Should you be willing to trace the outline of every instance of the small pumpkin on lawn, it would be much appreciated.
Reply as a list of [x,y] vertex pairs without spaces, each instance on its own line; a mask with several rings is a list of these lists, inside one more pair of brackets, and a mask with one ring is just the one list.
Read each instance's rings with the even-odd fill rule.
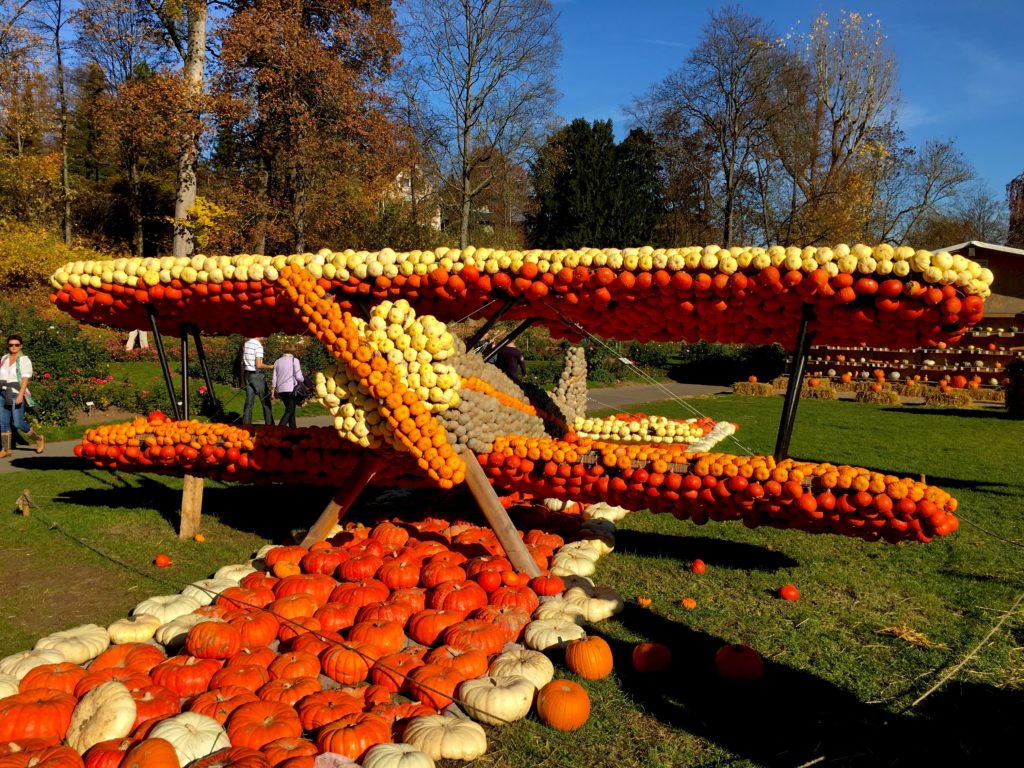
[[566,662],[569,669],[574,673],[587,680],[595,680],[605,678],[611,673],[613,666],[613,659],[610,647],[604,639],[596,635],[571,641],[566,648]]
[[632,653],[632,660],[634,668],[640,673],[658,672],[668,667],[672,660],[671,650],[665,644],[650,642],[644,642],[635,646]]
[[538,715],[545,724],[562,731],[572,731],[582,727],[589,718],[590,710],[590,699],[585,689],[573,681],[556,679],[545,685],[538,693],[536,705]]
[[764,671],[762,658],[754,649],[744,644],[730,644],[720,648],[715,655],[714,664],[717,672],[723,679],[748,682],[761,679]]

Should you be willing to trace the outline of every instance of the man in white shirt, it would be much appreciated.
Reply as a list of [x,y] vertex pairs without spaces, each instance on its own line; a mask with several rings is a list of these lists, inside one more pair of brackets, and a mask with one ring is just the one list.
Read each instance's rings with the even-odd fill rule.
[[253,337],[246,340],[242,349],[242,375],[245,391],[245,403],[243,413],[243,424],[252,424],[252,412],[255,399],[259,398],[262,405],[265,424],[274,424],[270,396],[263,371],[273,369],[272,365],[264,363],[264,350],[260,337]]

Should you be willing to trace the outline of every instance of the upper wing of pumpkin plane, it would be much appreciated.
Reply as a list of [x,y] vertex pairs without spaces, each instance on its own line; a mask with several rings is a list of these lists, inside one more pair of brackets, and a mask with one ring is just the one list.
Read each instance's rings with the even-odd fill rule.
[[961,256],[890,245],[781,248],[702,247],[507,251],[482,248],[406,252],[325,251],[288,256],[172,257],[70,262],[54,272],[52,299],[57,306],[83,322],[125,329],[147,327],[154,312],[161,331],[177,335],[181,324],[193,324],[207,333],[262,335],[277,331],[303,333],[304,326],[285,297],[279,274],[288,266],[303,267],[348,310],[356,304],[405,299],[419,312],[449,322],[479,312],[487,317],[502,309],[507,320],[533,318],[557,335],[576,339],[583,333],[622,340],[707,341],[792,345],[805,307],[813,314],[809,328],[818,344],[908,347],[954,342],[982,317],[984,299],[991,293],[992,272]]

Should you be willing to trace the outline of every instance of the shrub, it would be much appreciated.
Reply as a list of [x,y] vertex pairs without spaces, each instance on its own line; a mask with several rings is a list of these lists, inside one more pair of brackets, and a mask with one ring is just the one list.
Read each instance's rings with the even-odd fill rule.
[[[50,275],[61,265],[71,260],[104,258],[99,253],[83,248],[68,249],[55,232],[51,232],[42,227],[34,227],[4,219],[0,214],[0,288],[6,293],[10,290],[36,289],[40,294],[48,289]],[[2,180],[0,180],[0,197],[3,197]]]
[[526,362],[527,374],[528,379],[542,387],[550,387],[557,383],[564,368],[564,363],[560,360],[556,361],[544,360],[530,360]]
[[712,343],[702,340],[695,343],[683,345],[680,349],[677,362],[668,369],[669,376],[675,380],[697,383],[707,383],[727,385],[752,375],[762,380],[770,380],[785,371],[786,351],[779,345],[756,346]]

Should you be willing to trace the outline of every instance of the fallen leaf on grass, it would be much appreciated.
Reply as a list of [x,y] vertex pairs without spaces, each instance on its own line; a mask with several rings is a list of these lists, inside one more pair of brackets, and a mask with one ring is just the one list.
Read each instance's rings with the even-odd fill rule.
[[924,634],[916,631],[904,625],[899,626],[886,627],[876,630],[876,634],[893,636],[906,642],[912,646],[924,648],[944,648],[945,646],[940,643],[934,643]]

